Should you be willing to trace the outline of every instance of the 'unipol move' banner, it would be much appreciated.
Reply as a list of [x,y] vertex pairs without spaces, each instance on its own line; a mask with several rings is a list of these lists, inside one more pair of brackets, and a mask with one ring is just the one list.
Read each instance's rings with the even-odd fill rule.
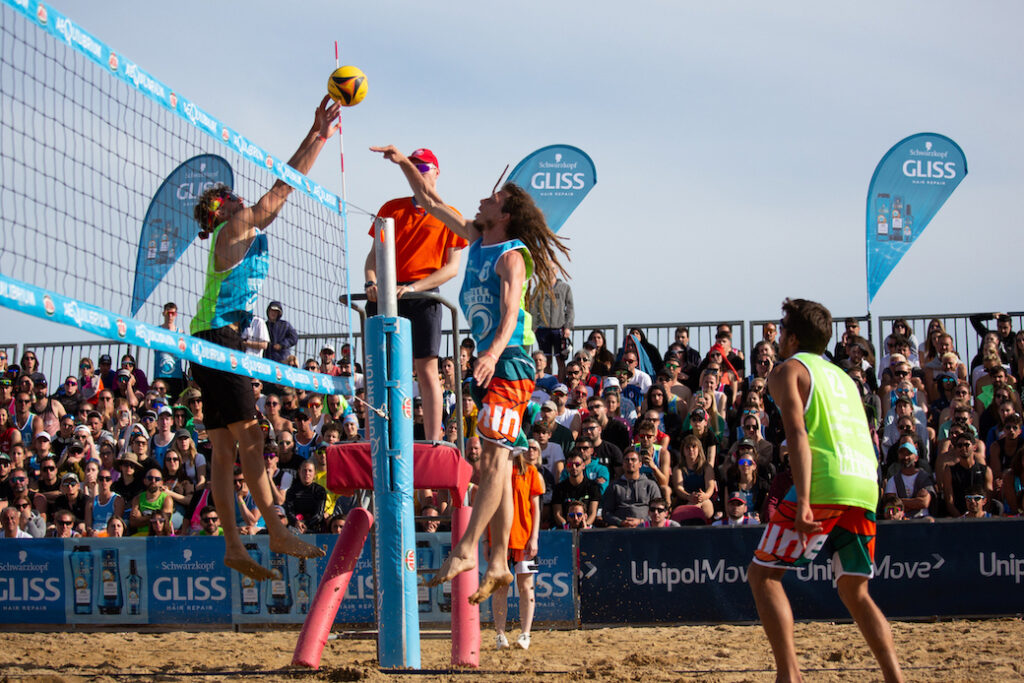
[[132,301],[131,316],[136,315],[151,293],[199,233],[199,226],[192,215],[197,200],[207,188],[219,183],[233,187],[233,173],[228,161],[218,155],[204,154],[187,160],[175,169],[160,186],[151,202],[144,220],[140,236]]
[[508,179],[526,190],[544,214],[550,229],[556,233],[596,183],[596,170],[592,160],[586,153],[576,147],[565,145],[551,145],[533,152],[517,164]]
[[878,164],[870,183],[867,198],[866,251],[868,306],[888,276],[968,172],[963,150],[953,140],[939,134],[919,133],[903,139],[889,150]]

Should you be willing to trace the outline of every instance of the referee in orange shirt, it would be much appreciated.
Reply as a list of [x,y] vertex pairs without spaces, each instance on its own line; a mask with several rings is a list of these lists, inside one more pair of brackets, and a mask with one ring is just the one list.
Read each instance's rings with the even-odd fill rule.
[[[452,232],[439,220],[430,215],[416,203],[413,197],[403,197],[386,202],[376,214],[381,218],[393,218],[395,222],[396,277],[399,315],[411,321],[414,369],[423,403],[425,436],[429,441],[443,438],[442,413],[442,393],[439,382],[438,363],[443,307],[434,301],[403,299],[403,295],[410,292],[438,292],[438,288],[458,274],[461,250],[468,245],[466,240]],[[408,156],[431,189],[435,190],[439,170],[438,159],[431,150],[420,147]],[[375,248],[372,243],[365,262],[367,315],[376,315],[377,284]],[[369,235],[374,238],[374,228],[371,224]]]

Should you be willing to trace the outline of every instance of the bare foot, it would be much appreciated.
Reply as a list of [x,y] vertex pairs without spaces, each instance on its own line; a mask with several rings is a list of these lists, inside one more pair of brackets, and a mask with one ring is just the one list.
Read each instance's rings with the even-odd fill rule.
[[272,551],[289,555],[294,557],[308,559],[322,557],[327,554],[322,548],[305,542],[289,531],[285,532],[277,535],[272,535],[269,542],[269,546]]
[[459,574],[475,568],[476,564],[475,558],[466,558],[450,554],[446,559],[439,570],[427,584],[428,587],[436,586],[450,581]]
[[[509,586],[514,579],[513,575],[506,570],[504,573],[498,573],[492,574],[489,567],[482,580],[477,591],[468,598],[468,602],[473,605],[479,604],[488,598],[493,592],[499,588]],[[502,569],[499,566],[498,571]]]
[[237,571],[246,576],[257,581],[280,578],[279,572],[266,568],[259,564],[243,549],[233,551],[229,548],[225,553],[224,562],[226,566]]

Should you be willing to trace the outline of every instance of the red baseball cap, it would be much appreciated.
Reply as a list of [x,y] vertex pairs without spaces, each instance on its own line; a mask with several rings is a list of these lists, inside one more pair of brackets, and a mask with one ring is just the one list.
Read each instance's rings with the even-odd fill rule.
[[409,155],[410,160],[417,160],[424,163],[432,164],[439,169],[439,164],[436,155],[430,150],[426,148],[419,148]]

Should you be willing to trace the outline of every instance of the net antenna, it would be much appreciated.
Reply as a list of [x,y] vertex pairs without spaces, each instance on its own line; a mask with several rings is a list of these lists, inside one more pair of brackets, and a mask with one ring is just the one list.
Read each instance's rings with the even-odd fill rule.
[[509,169],[509,164],[505,164],[507,165],[499,177],[492,189],[492,196],[496,193],[501,183]]
[[[341,211],[344,247],[345,254],[349,254],[348,208],[344,156],[344,143],[341,112],[339,109],[338,122],[339,156],[341,176]],[[350,361],[354,379],[355,375],[355,348],[352,342],[352,328],[353,330],[351,287],[351,262],[346,258],[345,280],[346,314],[347,341],[350,349]],[[355,406],[355,380],[348,384],[350,389],[349,403]],[[336,69],[340,67],[339,44],[335,39],[334,46]]]

